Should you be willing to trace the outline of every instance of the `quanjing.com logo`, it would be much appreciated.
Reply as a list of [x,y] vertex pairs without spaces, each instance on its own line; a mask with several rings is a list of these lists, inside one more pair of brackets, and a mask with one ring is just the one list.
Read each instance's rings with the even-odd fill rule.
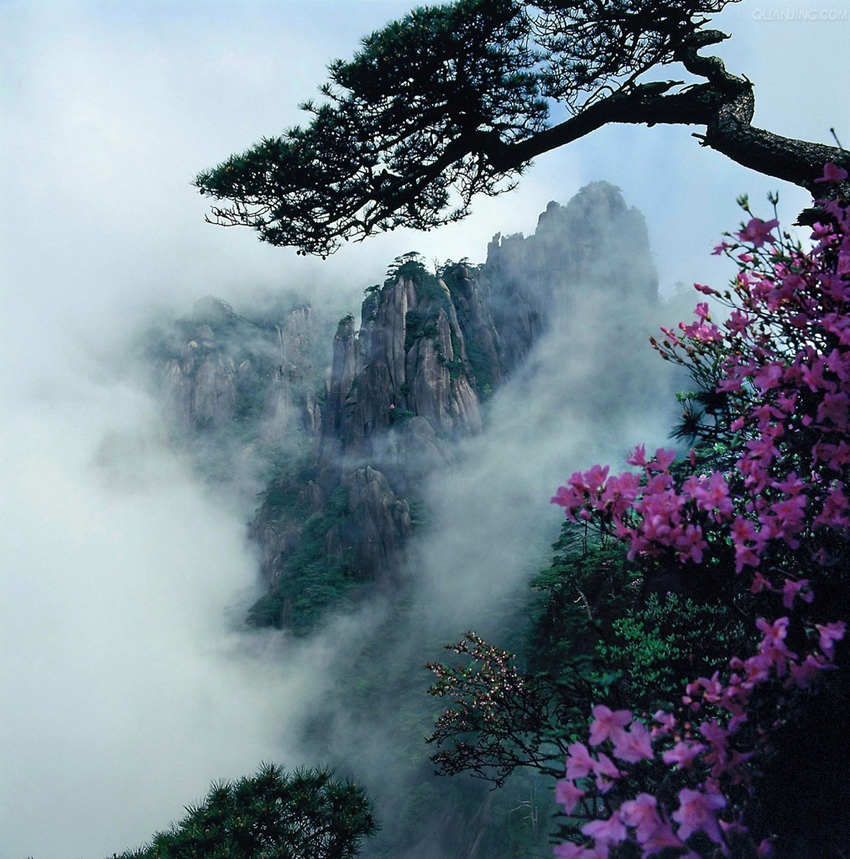
[[796,22],[803,21],[807,22],[814,21],[828,22],[847,21],[850,16],[847,9],[810,9],[788,8],[758,8],[753,10],[752,17],[758,21],[791,21]]

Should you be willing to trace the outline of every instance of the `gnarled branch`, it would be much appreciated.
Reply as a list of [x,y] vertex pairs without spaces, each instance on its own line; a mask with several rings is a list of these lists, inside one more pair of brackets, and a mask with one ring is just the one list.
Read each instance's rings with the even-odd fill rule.
[[[499,194],[511,188],[533,158],[576,140],[610,123],[691,125],[705,128],[701,143],[761,173],[821,192],[815,182],[827,161],[850,167],[850,156],[841,148],[787,138],[753,126],[754,98],[752,82],[728,72],[720,58],[699,53],[728,37],[704,26],[729,0],[534,0],[456,0],[450,5],[420,9],[363,40],[363,50],[350,61],[331,64],[331,83],[322,88],[327,104],[303,106],[313,116],[309,125],[266,140],[195,179],[201,193],[229,203],[211,208],[214,224],[253,226],[263,241],[326,257],[343,240],[361,240],[374,233],[403,226],[424,231],[466,217],[474,196]],[[678,64],[698,81],[686,86],[680,81],[641,83],[638,77],[653,67]],[[567,106],[572,115],[560,124],[548,125],[548,104],[554,99]],[[847,182],[829,187],[834,196],[850,196]]]

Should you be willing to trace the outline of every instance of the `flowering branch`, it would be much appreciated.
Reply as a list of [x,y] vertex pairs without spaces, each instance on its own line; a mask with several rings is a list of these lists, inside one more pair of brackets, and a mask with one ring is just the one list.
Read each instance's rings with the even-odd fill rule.
[[[600,465],[573,475],[551,500],[565,508],[567,519],[585,522],[626,542],[630,557],[647,557],[679,565],[686,585],[710,575],[734,602],[753,616],[761,639],[755,654],[730,659],[727,672],[689,682],[679,708],[649,717],[594,706],[588,745],[577,741],[568,747],[565,778],[558,783],[557,799],[575,820],[554,852],[561,859],[600,859],[610,855],[651,857],[767,856],[782,842],[774,830],[784,824],[758,800],[791,725],[801,721],[831,675],[845,705],[849,697],[846,652],[840,650],[850,612],[847,470],[850,459],[850,210],[844,203],[821,201],[822,220],[813,225],[809,251],[778,230],[778,220],[752,217],[715,250],[736,260],[740,273],[726,292],[697,284],[696,289],[730,312],[721,324],[714,322],[708,301],[697,304],[694,322],[663,330],[664,340],[652,342],[663,358],[686,367],[702,390],[706,411],[691,425],[693,436],[736,452],[721,468],[707,468],[693,449],[686,462],[676,462],[673,450],[660,449],[650,458],[641,445],[626,461],[637,470],[614,475]],[[845,182],[848,172],[829,163],[820,182]],[[808,850],[835,843],[830,833],[819,832],[805,844]]]

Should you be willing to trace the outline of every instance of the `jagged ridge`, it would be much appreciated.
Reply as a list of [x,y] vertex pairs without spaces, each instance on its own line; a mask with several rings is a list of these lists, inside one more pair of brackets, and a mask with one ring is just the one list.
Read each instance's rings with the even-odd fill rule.
[[241,420],[250,442],[277,445],[278,459],[249,533],[261,548],[261,573],[270,590],[251,612],[251,622],[308,631],[326,610],[374,586],[394,590],[404,576],[408,540],[422,514],[418,487],[432,470],[453,465],[456,440],[481,433],[484,425],[482,404],[516,370],[546,326],[555,302],[585,303],[604,293],[608,325],[621,342],[612,354],[622,357],[631,320],[657,302],[657,284],[642,215],[627,206],[619,190],[603,182],[585,187],[566,207],[550,202],[532,237],[497,235],[489,245],[486,264],[447,263],[437,275],[427,271],[416,253],[396,259],[383,286],[369,287],[362,305],[358,327],[352,314],[341,319],[334,334],[330,376],[319,392],[308,384],[318,378],[312,359],[318,329],[308,307],[296,307],[282,324],[248,325],[223,302],[207,302],[183,328],[180,349],[162,364],[163,386],[182,431],[195,434],[221,431]]

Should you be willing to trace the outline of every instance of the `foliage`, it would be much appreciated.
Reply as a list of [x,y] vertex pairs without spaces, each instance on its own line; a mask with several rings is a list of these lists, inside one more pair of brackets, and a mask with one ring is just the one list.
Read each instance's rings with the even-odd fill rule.
[[392,285],[399,280],[410,279],[417,283],[423,282],[432,277],[425,267],[422,255],[414,250],[394,258],[393,263],[387,268],[385,286]]
[[438,334],[437,322],[438,314],[432,307],[425,311],[419,310],[409,310],[405,316],[405,352],[409,351],[417,341],[423,338],[436,338]]
[[662,3],[648,3],[643,0],[616,0],[612,2],[591,4],[580,0],[543,0],[537,4],[543,13],[538,20],[536,36],[545,49],[551,66],[544,77],[547,95],[564,100],[574,111],[601,97],[612,81],[633,80],[653,66],[674,63],[683,44],[694,38],[705,22],[704,16],[718,13],[730,0],[668,0]]
[[583,705],[592,693],[589,679],[576,664],[557,681],[544,674],[523,674],[516,667],[513,655],[486,642],[471,631],[456,644],[447,646],[453,653],[469,657],[463,664],[452,666],[433,662],[427,666],[437,678],[429,693],[439,698],[448,698],[453,704],[438,718],[433,734],[428,738],[441,750],[431,756],[442,774],[450,776],[464,771],[502,786],[509,775],[519,767],[533,767],[554,777],[562,770],[555,762],[564,758],[575,724],[583,718]]
[[542,595],[525,650],[526,666],[521,670],[515,656],[470,632],[459,642],[445,647],[463,659],[460,663],[431,662],[427,665],[436,678],[428,693],[439,699],[446,699],[452,705],[441,714],[428,741],[439,749],[431,757],[443,776],[465,772],[501,787],[515,770],[530,767],[551,777],[560,774],[566,748],[586,721],[586,704],[617,680],[596,658],[595,648],[607,623],[635,599],[628,589],[633,574],[625,567],[625,554],[613,540],[592,538],[584,528],[566,522],[555,545],[551,567],[534,578],[531,586]]
[[740,617],[733,614],[728,607],[718,603],[703,603],[672,593],[661,595],[652,593],[643,606],[627,610],[624,616],[614,621],[612,635],[596,647],[600,660],[608,669],[620,675],[617,684],[619,696],[625,706],[649,713],[659,706],[669,704],[679,697],[685,680],[700,674],[710,675],[722,667],[731,653],[747,639],[748,631]]
[[[495,195],[511,188],[533,158],[588,134],[607,123],[704,125],[701,142],[756,170],[811,188],[823,162],[848,160],[842,149],[788,139],[750,126],[755,104],[750,80],[728,73],[719,57],[703,57],[698,51],[725,40],[726,34],[705,28],[709,17],[734,0],[459,0],[416,10],[362,40],[362,48],[351,61],[330,64],[330,82],[320,89],[325,101],[301,106],[312,116],[309,124],[260,141],[251,149],[196,177],[199,192],[230,204],[211,208],[215,224],[253,226],[263,241],[326,257],[343,240],[360,240],[373,233],[403,227],[426,230],[465,217],[476,194]],[[641,81],[642,75],[674,63],[695,81]],[[551,102],[566,107],[570,117],[552,127],[548,122]]]
[[312,456],[308,453],[303,453],[299,456],[291,456],[281,455],[272,462],[274,469],[271,474],[269,483],[262,496],[263,506],[268,515],[279,518],[285,515],[307,516],[308,508],[303,493],[303,488],[314,475],[314,466]]
[[[364,584],[350,563],[343,541],[337,538],[338,547],[329,549],[329,535],[342,536],[349,522],[347,490],[339,486],[331,495],[323,510],[306,515],[294,549],[285,559],[284,567],[267,593],[256,602],[249,611],[247,620],[250,625],[258,627],[270,626],[288,629],[298,636],[312,631],[330,609],[338,607],[355,598]],[[291,516],[303,510],[303,500],[295,486],[277,483],[271,486],[267,493],[267,505],[282,505],[276,509],[281,516],[285,507]]]
[[[475,193],[491,191],[495,172],[482,158],[464,152],[454,139],[472,135],[483,140],[490,134],[509,141],[522,140],[543,127],[546,109],[531,69],[536,57],[524,44],[529,34],[527,23],[512,0],[462,0],[455,4],[418,10],[364,39],[362,49],[351,62],[337,61],[330,65],[331,83],[321,89],[328,101],[318,106],[310,101],[303,106],[313,117],[309,125],[263,141],[250,151],[197,178],[202,193],[236,200],[235,213],[259,230],[263,239],[274,244],[297,244],[309,253],[329,253],[334,244],[325,234],[354,235],[403,225],[425,230],[445,221],[440,212],[450,203],[449,187],[456,185],[468,201]],[[416,205],[405,205],[411,191]]]
[[429,741],[439,749],[431,758],[444,776],[465,772],[501,787],[514,771],[528,767],[550,776],[562,774],[564,753],[585,729],[590,703],[602,695],[620,705],[645,710],[657,697],[669,701],[694,673],[721,668],[729,646],[747,637],[744,627],[726,606],[705,604],[670,594],[662,602],[656,593],[642,597],[643,573],[639,564],[628,561],[621,543],[567,521],[557,542],[551,566],[532,580],[532,587],[543,596],[524,648],[526,667],[521,670],[514,656],[471,633],[446,649],[464,657],[462,664],[429,663],[436,680],[429,693],[452,703],[439,717]]
[[592,656],[605,631],[611,629],[611,622],[637,603],[640,585],[640,576],[635,564],[628,563],[622,547],[606,535],[591,534],[584,525],[564,522],[558,541],[553,545],[554,553],[550,567],[532,580],[531,587],[540,593],[544,601],[531,631],[528,656],[532,669],[559,676],[577,655]]
[[[679,564],[685,577],[712,579],[713,588],[753,621],[757,646],[740,643],[726,670],[688,682],[680,704],[649,716],[596,704],[588,740],[570,745],[564,779],[558,783],[557,797],[573,820],[555,854],[566,859],[607,856],[798,857],[837,855],[850,838],[845,814],[850,795],[845,770],[837,774],[834,755],[848,751],[846,710],[850,704],[847,648],[843,644],[850,604],[848,581],[848,507],[845,482],[850,453],[850,342],[847,307],[850,296],[850,212],[845,205],[824,202],[810,252],[786,235],[776,235],[777,221],[752,217],[733,238],[717,248],[737,261],[741,271],[727,292],[697,285],[698,290],[726,304],[731,312],[721,328],[713,322],[707,302],[697,304],[695,322],[664,331],[666,339],[656,346],[665,358],[686,366],[700,390],[717,394],[706,423],[696,421],[693,434],[713,439],[738,456],[732,469],[709,468],[694,455],[674,469],[674,452],[660,449],[649,459],[640,446],[626,462],[642,470],[610,476],[606,466],[575,474],[553,499],[575,518],[625,541],[630,555]],[[823,180],[847,180],[846,171],[828,163]],[[793,777],[803,770],[808,793],[800,797]]]
[[255,776],[244,777],[235,782],[213,783],[207,797],[199,805],[187,807],[187,816],[169,830],[158,833],[142,848],[121,854],[120,859],[293,859],[347,859],[358,854],[364,838],[372,836],[379,828],[373,816],[371,802],[360,787],[349,781],[336,779],[329,769],[301,769],[289,774],[276,765],[264,764]]

